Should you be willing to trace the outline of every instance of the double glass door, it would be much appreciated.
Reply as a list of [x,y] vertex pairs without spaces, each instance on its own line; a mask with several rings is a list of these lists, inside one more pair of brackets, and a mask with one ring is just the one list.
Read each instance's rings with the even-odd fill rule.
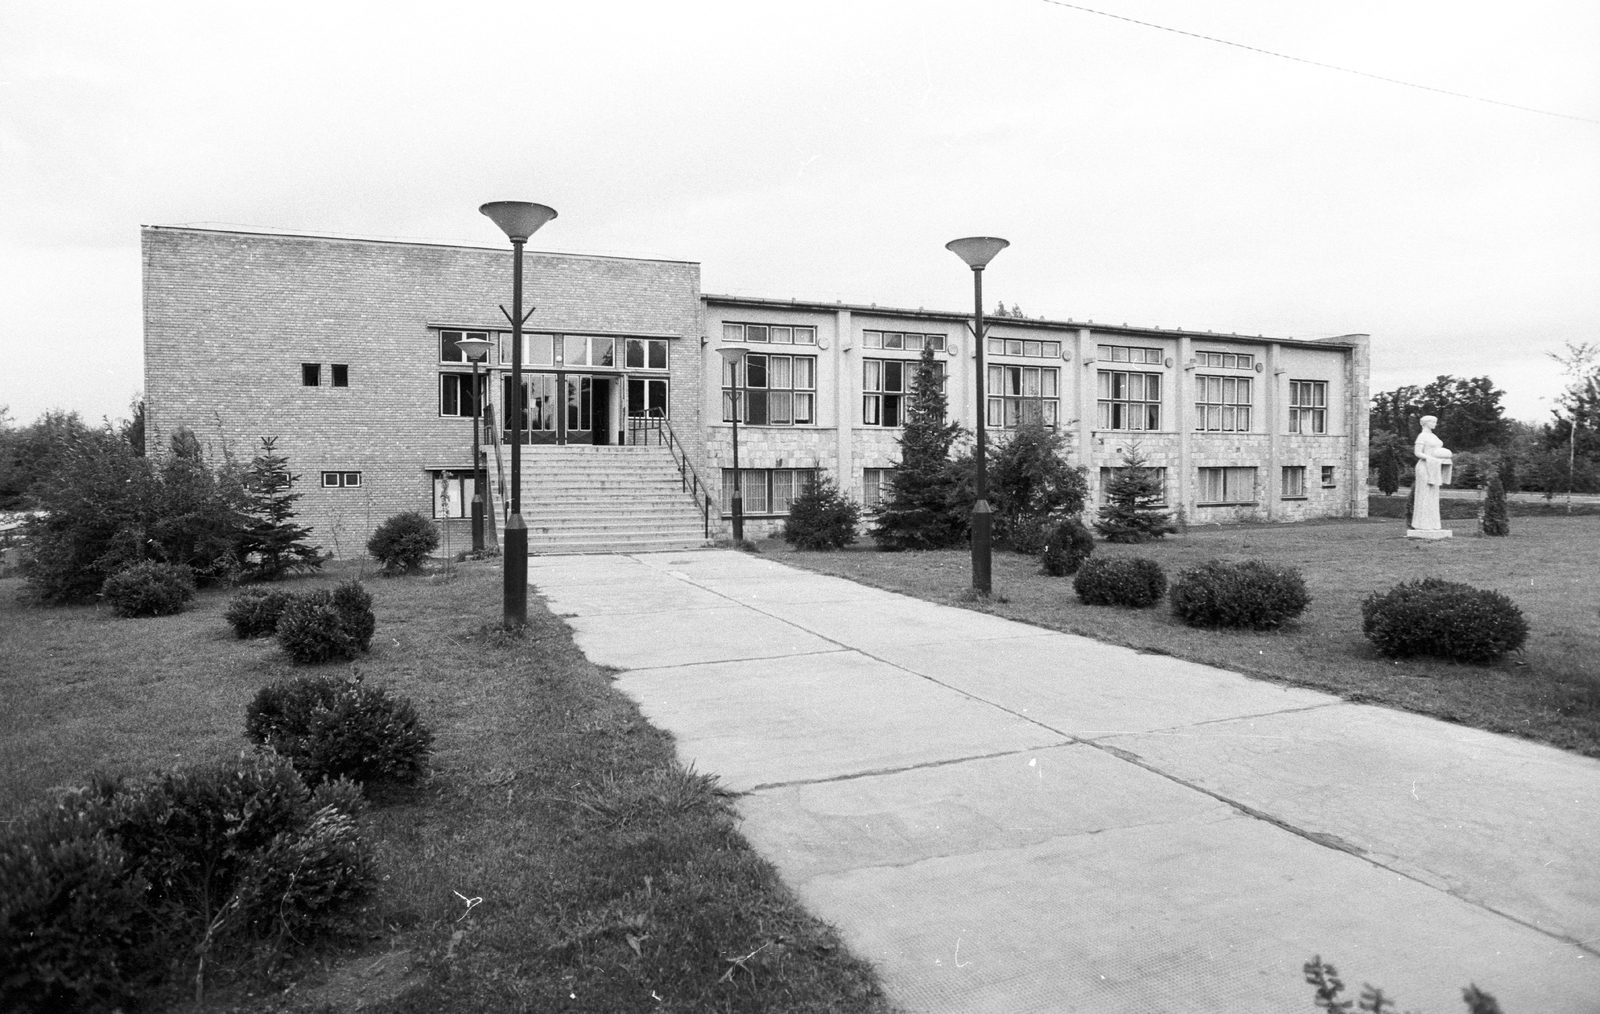
[[[621,419],[619,377],[605,375],[526,373],[523,379],[523,403],[521,438],[525,443],[584,443],[607,444],[619,440],[612,421]],[[508,425],[501,436],[507,442],[518,440],[518,432],[510,413],[516,391],[508,374],[503,380],[503,399]]]

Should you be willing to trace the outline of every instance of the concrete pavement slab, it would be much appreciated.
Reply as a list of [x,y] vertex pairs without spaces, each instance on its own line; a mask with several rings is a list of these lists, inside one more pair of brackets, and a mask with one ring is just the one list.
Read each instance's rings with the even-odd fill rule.
[[873,650],[875,655],[1078,738],[1089,739],[1125,733],[1171,728],[1241,716],[1332,705],[1340,699],[1317,692],[1254,680],[1240,675],[1162,655],[1150,655],[1080,637],[1012,624],[1021,636],[964,643],[881,644]]
[[871,603],[886,602],[903,597],[894,593],[848,581],[823,575],[809,574],[800,579],[788,578],[778,581],[766,576],[758,578],[707,577],[698,575],[686,577],[700,586],[739,602],[759,606],[763,603],[781,604],[794,603]]
[[870,608],[840,608],[836,602],[793,602],[785,605],[781,614],[791,622],[822,635],[875,655],[891,646],[911,644],[943,644],[951,642],[975,642],[1001,638],[1013,639],[1049,635],[1049,631],[973,610],[928,608],[929,603],[887,592],[885,597],[872,601]]
[[628,572],[625,577],[603,583],[566,585],[560,582],[550,582],[542,586],[536,579],[533,585],[546,599],[552,611],[558,615],[600,615],[618,613],[645,613],[659,611],[727,607],[730,603],[726,596],[684,581],[675,579],[641,568],[639,573]]
[[618,687],[638,701],[647,720],[674,733],[681,760],[719,775],[725,784],[742,791],[758,786],[855,775],[1060,744],[1063,737],[905,671],[848,650],[798,656],[634,671],[618,676]]
[[1373,706],[1339,704],[1335,710],[1280,714],[1106,740],[1158,769],[1309,830],[1337,836],[1384,865],[1568,939],[1600,944],[1600,762],[1533,743]]
[[605,613],[581,614],[569,619],[576,643],[594,663],[626,669],[736,659],[751,659],[837,650],[838,645],[794,625],[724,600],[725,605],[713,608],[663,610],[644,613]]
[[630,580],[636,574],[648,573],[650,569],[633,557],[616,555],[558,555],[554,556],[530,556],[528,565],[529,583],[537,587],[547,583],[550,587],[565,588],[582,585],[607,585]]
[[1143,825],[1068,836],[1033,845],[948,856],[906,865],[873,866],[809,879],[796,892],[810,910],[839,926],[851,950],[875,963],[889,993],[909,1012],[1155,1014],[1182,1010],[1272,1014],[1311,1009],[1311,991],[1301,977],[1302,964],[1316,954],[1339,967],[1356,996],[1364,980],[1381,986],[1407,1008],[1438,1014],[1460,1010],[1460,988],[1473,981],[1495,995],[1510,1014],[1593,1014],[1600,991],[1600,961],[1462,900],[1243,815],[1215,821]]

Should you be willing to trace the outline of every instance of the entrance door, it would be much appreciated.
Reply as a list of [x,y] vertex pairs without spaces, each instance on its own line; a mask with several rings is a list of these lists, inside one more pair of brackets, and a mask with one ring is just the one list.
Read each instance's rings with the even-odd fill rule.
[[591,426],[592,442],[597,445],[605,445],[611,443],[611,408],[613,381],[610,377],[596,376],[591,379],[592,390],[591,401]]

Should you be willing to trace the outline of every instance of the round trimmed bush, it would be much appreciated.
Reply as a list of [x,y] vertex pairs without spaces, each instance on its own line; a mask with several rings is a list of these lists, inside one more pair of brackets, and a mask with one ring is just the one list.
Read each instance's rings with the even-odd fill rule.
[[843,495],[831,478],[824,475],[817,478],[810,487],[792,501],[789,515],[782,532],[784,540],[802,550],[837,550],[855,542],[860,515],[860,505]]
[[334,604],[332,592],[327,589],[317,589],[297,596],[285,607],[278,620],[276,636],[285,651],[296,664],[310,665],[355,658],[360,649],[356,636],[350,630],[345,618]]
[[1286,620],[1299,616],[1311,600],[1300,570],[1289,566],[1278,566],[1255,560],[1232,562],[1212,560],[1180,572],[1169,595],[1173,614],[1191,626],[1266,629],[1278,627]]
[[1021,555],[1034,556],[1041,554],[1046,546],[1053,526],[1048,518],[1033,516],[1024,516],[1013,520],[1006,540],[1013,551]]
[[294,593],[281,589],[246,588],[230,601],[224,616],[239,639],[243,639],[270,636],[276,632],[278,621],[283,611],[294,598]]
[[1362,602],[1363,632],[1383,656],[1396,657],[1424,655],[1478,664],[1491,662],[1506,652],[1520,649],[1528,636],[1528,625],[1519,607],[1502,593],[1435,578],[1400,583],[1385,593],[1374,593]]
[[123,568],[112,575],[103,583],[101,594],[119,617],[149,617],[178,614],[186,602],[195,596],[194,572],[187,566],[145,561]]
[[384,572],[389,575],[418,571],[431,552],[439,546],[439,532],[430,519],[415,511],[394,515],[380,524],[368,541],[367,548],[370,554],[383,565]]
[[1117,605],[1138,608],[1148,607],[1159,601],[1166,589],[1166,577],[1159,564],[1148,557],[1093,557],[1081,565],[1074,580],[1074,589],[1081,601],[1089,605]]
[[1093,552],[1095,545],[1094,537],[1078,518],[1070,518],[1056,524],[1050,532],[1041,555],[1042,572],[1052,576],[1062,576],[1076,573]]
[[376,624],[372,606],[373,598],[356,579],[350,578],[336,586],[331,597],[332,604],[344,623],[346,631],[361,652],[369,651]]
[[331,677],[305,676],[265,686],[246,709],[246,737],[287,757],[308,785],[345,777],[362,784],[415,782],[426,769],[434,736],[407,698],[390,695],[386,690]]

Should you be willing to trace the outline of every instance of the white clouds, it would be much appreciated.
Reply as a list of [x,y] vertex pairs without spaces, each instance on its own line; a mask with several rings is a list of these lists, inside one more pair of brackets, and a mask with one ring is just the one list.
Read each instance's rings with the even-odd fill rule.
[[[1494,376],[1519,416],[1534,416],[1557,383],[1537,352],[1594,333],[1600,320],[1600,127],[1536,116],[1301,65],[1028,0],[896,3],[324,5],[38,5],[0,15],[0,175],[0,264],[13,265],[0,305],[7,350],[48,322],[92,308],[111,360],[138,364],[137,229],[139,222],[229,222],[294,229],[497,243],[474,209],[483,200],[515,196],[554,204],[563,216],[539,238],[552,248],[700,259],[707,289],[960,308],[963,271],[942,246],[953,235],[996,232],[1014,241],[988,280],[992,297],[1055,316],[1285,334],[1373,333],[1379,387],[1451,372]],[[1574,0],[1502,7],[1444,1],[1277,4],[1235,0],[1198,7],[1154,0],[1102,0],[1116,13],[1439,87],[1600,118],[1600,11]],[[27,365],[0,380],[0,398],[23,420],[56,403],[116,414],[127,400],[126,378],[65,388],[59,371]]]

